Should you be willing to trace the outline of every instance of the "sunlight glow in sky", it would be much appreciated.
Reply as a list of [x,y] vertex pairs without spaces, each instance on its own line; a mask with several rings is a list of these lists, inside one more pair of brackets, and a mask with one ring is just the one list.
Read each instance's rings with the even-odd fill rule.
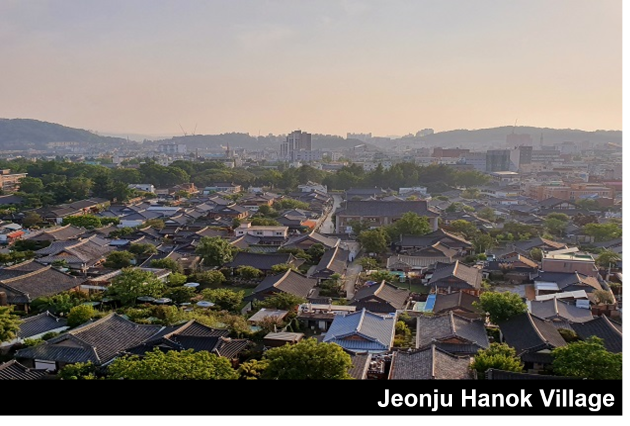
[[513,124],[589,130],[622,128],[622,24],[620,0],[387,0],[317,0],[107,0],[0,0],[0,118],[32,118],[103,132],[158,134],[181,134],[180,124],[188,133],[209,134],[237,131],[253,134],[286,133],[298,128],[314,133],[371,132],[375,135],[402,135],[429,127],[439,131],[462,128],[477,129]]

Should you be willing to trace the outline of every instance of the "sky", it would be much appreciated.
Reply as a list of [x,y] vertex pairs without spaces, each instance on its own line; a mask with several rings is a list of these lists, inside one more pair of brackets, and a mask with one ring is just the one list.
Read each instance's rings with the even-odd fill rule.
[[0,0],[0,118],[31,118],[104,133],[168,135],[244,132],[254,135],[285,134],[297,129],[322,134],[371,133],[376,136],[406,135],[428,127],[438,131],[517,125],[561,128],[621,130],[622,126],[622,25],[621,0],[396,0],[380,1],[358,0],[107,0]]

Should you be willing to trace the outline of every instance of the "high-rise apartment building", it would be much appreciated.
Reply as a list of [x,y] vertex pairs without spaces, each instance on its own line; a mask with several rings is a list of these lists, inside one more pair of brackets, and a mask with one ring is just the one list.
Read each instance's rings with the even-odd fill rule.
[[288,135],[285,141],[281,145],[281,158],[287,160],[295,161],[297,156],[296,153],[303,151],[311,151],[311,134],[297,130]]

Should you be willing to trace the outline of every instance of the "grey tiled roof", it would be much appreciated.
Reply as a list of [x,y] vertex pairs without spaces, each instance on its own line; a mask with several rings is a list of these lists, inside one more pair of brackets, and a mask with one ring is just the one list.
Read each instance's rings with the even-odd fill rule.
[[516,349],[518,355],[529,352],[536,352],[542,349],[550,349],[567,345],[565,341],[551,322],[542,320],[527,312],[499,324],[500,329],[504,337],[506,343]]
[[327,250],[323,255],[318,265],[316,265],[314,274],[311,276],[325,278],[335,273],[342,275],[344,274],[347,267],[347,263],[349,255],[348,251],[342,249],[337,246],[337,247]]
[[289,264],[294,262],[295,258],[289,253],[280,253],[266,254],[243,252],[238,252],[233,260],[225,265],[226,267],[237,268],[240,266],[250,266],[265,271],[270,271],[272,266],[280,264]]
[[[352,302],[350,304],[355,306],[359,309],[365,308],[373,312],[382,312],[387,313],[394,312],[405,308],[411,291],[405,289],[401,289],[394,286],[383,281],[380,285],[375,285],[361,288],[356,292]],[[379,309],[378,305],[384,305]]]
[[361,380],[366,379],[366,376],[369,365],[371,359],[371,355],[369,353],[355,354],[350,353],[352,365],[348,372],[353,379]]
[[36,261],[28,261],[23,263],[0,269],[0,286],[7,294],[8,302],[12,304],[29,303],[38,297],[49,296],[72,289],[80,284],[80,280],[75,277],[55,269],[50,266],[46,266]]
[[325,236],[314,231],[313,231],[308,234],[297,236],[289,239],[282,247],[288,248],[293,247],[302,242],[309,240],[315,244],[318,243],[323,245],[328,248],[333,248],[339,245],[340,239],[336,237],[331,237]]
[[86,232],[86,230],[70,225],[60,227],[56,228],[46,229],[42,232],[32,237],[27,239],[38,241],[44,240],[59,241],[65,241],[69,240],[74,239]]
[[336,315],[324,339],[324,342],[331,343],[335,343],[350,351],[361,351],[365,350],[376,351],[386,351],[390,349],[393,341],[395,329],[395,316],[384,316],[372,313],[364,309],[360,311],[344,315]]
[[31,369],[24,366],[15,360],[11,360],[0,365],[0,380],[39,380],[48,375],[47,370],[41,369]]
[[587,309],[578,308],[577,306],[561,301],[556,298],[551,298],[553,299],[542,301],[530,301],[530,312],[539,318],[544,319],[562,318],[571,321],[569,322],[581,323],[592,320],[593,318],[591,311]]
[[317,281],[292,270],[287,270],[285,273],[271,276],[268,276],[254,289],[253,294],[261,293],[274,288],[283,292],[288,293],[305,298],[310,294],[312,289],[316,286]]
[[[451,311],[445,314],[433,316],[428,316],[422,315],[417,318],[416,343],[416,348],[423,348],[438,342],[450,341],[456,338],[459,342],[453,345],[473,345],[477,350],[472,350],[474,354],[478,349],[489,347],[489,342],[483,321],[465,318],[455,314]],[[462,353],[461,349],[454,352]]]
[[426,247],[431,246],[438,242],[442,242],[446,247],[472,247],[471,243],[463,238],[447,232],[441,229],[439,229],[428,234],[420,236],[403,235],[399,242],[394,243],[399,246],[407,246]]
[[607,350],[614,353],[618,353],[622,352],[622,332],[605,316],[601,316],[591,321],[579,324],[573,324],[572,327],[581,339],[586,339],[591,336],[596,336],[604,340],[604,344]]
[[433,274],[429,283],[430,286],[461,288],[480,288],[482,279],[482,273],[480,269],[463,264],[456,260],[454,263],[437,269]]
[[49,246],[36,251],[36,254],[42,256],[38,260],[44,263],[51,263],[57,260],[65,259],[69,264],[78,263],[94,263],[104,257],[114,249],[108,245],[108,241],[95,236],[76,241],[58,241],[54,242]]
[[587,291],[594,290],[599,290],[603,288],[597,278],[574,272],[546,272],[540,271],[535,279],[534,277],[534,281],[538,281],[555,282],[558,286],[560,290],[569,291],[573,290],[564,290],[568,288],[577,287],[576,290],[583,289]]
[[22,338],[26,338],[33,336],[66,326],[67,322],[67,319],[56,317],[47,311],[40,314],[23,319],[18,332],[18,337]]
[[569,377],[546,375],[524,373],[520,373],[508,371],[499,370],[497,369],[491,368],[486,371],[485,376],[486,380],[568,380],[580,380],[579,378],[573,377]]
[[471,360],[470,356],[455,356],[433,345],[417,351],[410,352],[398,351],[393,354],[389,375],[389,379],[396,380],[427,380],[436,379],[459,380],[468,380],[472,379],[471,375],[470,364]]
[[134,323],[116,314],[110,314],[103,318],[70,331],[58,337],[47,341],[40,345],[19,350],[15,356],[19,358],[42,359],[68,363],[85,362],[90,361],[97,365],[102,365],[112,360],[119,352],[136,345],[150,338],[162,329],[162,326],[152,325],[142,325]]
[[428,209],[427,202],[423,200],[413,201],[356,201],[348,200],[345,207],[337,212],[337,216],[363,216],[386,217],[401,217],[404,213],[411,212],[417,213],[419,216],[436,217],[440,214]]
[[435,314],[455,309],[459,309],[471,312],[475,312],[479,311],[472,304],[479,301],[478,297],[462,291],[449,294],[436,294],[436,298],[433,310]]

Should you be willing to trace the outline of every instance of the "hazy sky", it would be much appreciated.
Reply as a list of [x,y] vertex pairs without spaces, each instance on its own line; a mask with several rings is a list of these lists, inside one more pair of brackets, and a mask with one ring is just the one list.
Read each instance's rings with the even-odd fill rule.
[[514,124],[591,130],[622,128],[622,24],[620,0],[336,0],[220,0],[121,0],[0,0],[0,118],[33,118],[103,132],[158,134],[181,134],[180,125],[189,133],[217,133],[235,131],[253,134],[287,133],[297,128],[314,133],[371,132],[376,135],[402,135],[428,127],[438,131],[462,128],[484,128]]

